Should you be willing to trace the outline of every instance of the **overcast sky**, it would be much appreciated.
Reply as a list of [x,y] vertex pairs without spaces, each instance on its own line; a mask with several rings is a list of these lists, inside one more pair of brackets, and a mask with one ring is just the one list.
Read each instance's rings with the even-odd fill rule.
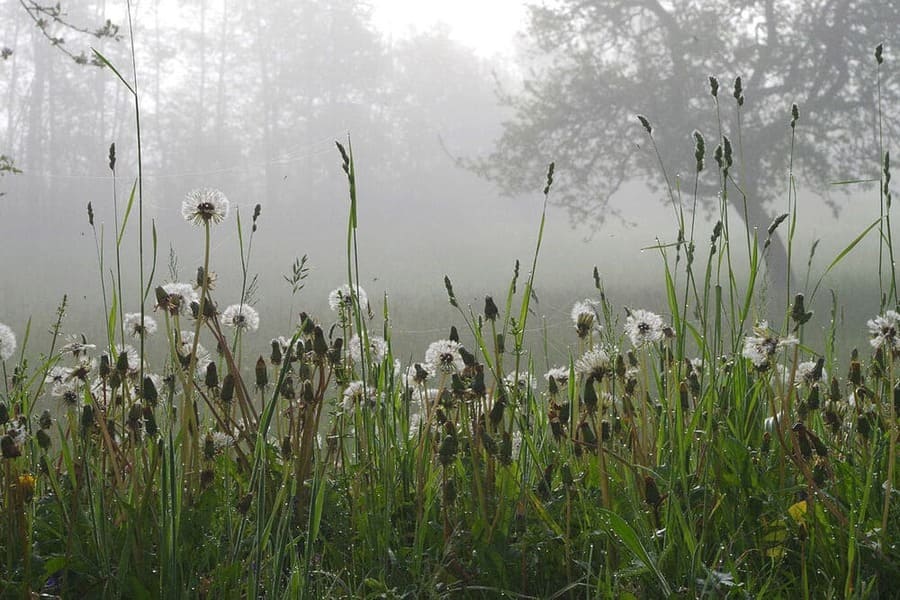
[[373,0],[373,19],[377,27],[396,36],[405,36],[411,31],[427,29],[439,23],[445,24],[450,28],[453,38],[473,48],[483,57],[511,51],[515,33],[523,27],[525,15],[525,2],[521,0],[456,0],[452,1],[418,0]]

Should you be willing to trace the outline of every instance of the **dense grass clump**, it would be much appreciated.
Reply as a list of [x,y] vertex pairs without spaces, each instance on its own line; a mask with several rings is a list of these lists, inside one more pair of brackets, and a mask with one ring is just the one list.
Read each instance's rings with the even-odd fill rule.
[[[118,249],[141,186],[137,185],[116,228],[116,276],[103,290],[106,339],[61,338],[64,300],[48,346],[39,356],[25,352],[31,332],[0,325],[0,447],[0,596],[247,598],[398,597],[889,597],[900,574],[896,455],[900,393],[900,321],[890,230],[889,158],[883,153],[878,220],[848,243],[815,285],[766,280],[767,241],[784,226],[789,250],[798,220],[793,176],[789,174],[787,211],[773,222],[763,239],[728,223],[728,194],[740,194],[730,137],[720,132],[715,157],[722,213],[710,232],[701,232],[683,198],[671,192],[677,238],[656,247],[666,268],[660,291],[667,314],[611,305],[595,268],[595,297],[573,300],[570,356],[540,373],[534,358],[547,339],[526,339],[554,170],[549,166],[535,251],[526,274],[517,264],[504,298],[485,297],[483,307],[461,306],[449,277],[443,281],[457,321],[412,360],[394,357],[388,301],[370,299],[360,285],[356,185],[352,150],[337,144],[349,187],[346,284],[330,293],[331,314],[298,314],[295,327],[261,347],[244,339],[260,322],[252,303],[251,248],[261,207],[243,224],[222,192],[206,188],[187,194],[181,210],[206,250],[194,281],[161,281],[156,274],[155,240],[146,279],[142,259],[138,291],[123,289]],[[862,350],[835,347],[836,303],[829,318],[808,311],[826,274],[867,235],[880,233],[881,258],[876,272],[883,305],[867,324],[871,346]],[[237,225],[243,276],[240,298],[228,306],[217,299],[210,240],[233,219]],[[821,349],[808,346],[804,331],[815,323],[829,332]],[[693,137],[697,176],[705,167],[706,141],[698,131]],[[296,294],[308,274],[304,257],[289,280]],[[789,136],[799,124],[799,108],[792,107]],[[638,117],[652,145],[652,127],[647,117]],[[109,269],[98,250],[101,282]]]

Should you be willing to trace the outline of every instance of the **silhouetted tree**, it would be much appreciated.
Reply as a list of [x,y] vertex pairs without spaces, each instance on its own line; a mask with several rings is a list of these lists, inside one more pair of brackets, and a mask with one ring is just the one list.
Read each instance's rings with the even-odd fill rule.
[[[819,193],[838,178],[879,178],[881,126],[886,141],[900,125],[890,113],[878,122],[878,73],[872,50],[883,41],[887,53],[900,42],[900,2],[856,0],[744,0],[737,2],[718,0],[563,0],[530,9],[531,69],[520,92],[502,97],[514,111],[492,153],[477,162],[477,170],[511,190],[538,189],[546,162],[556,160],[558,179],[555,200],[568,208],[574,221],[601,223],[613,214],[608,200],[625,183],[642,177],[658,190],[664,182],[655,154],[636,115],[645,115],[653,125],[653,136],[670,178],[680,174],[687,190],[692,190],[695,171],[692,131],[697,128],[706,138],[708,167],[699,180],[706,207],[714,207],[719,186],[711,153],[726,135],[734,145],[735,166],[731,170],[729,201],[743,217],[745,196],[747,222],[764,232],[775,213],[784,212],[778,196],[786,197],[792,102],[800,106],[794,166]],[[880,70],[880,89],[884,106],[896,105],[900,93],[897,69]],[[786,248],[778,236],[771,242],[769,268],[774,281],[783,283],[786,270]],[[722,78],[717,100],[710,95],[709,75]],[[741,77],[741,91],[732,98],[734,78]]]

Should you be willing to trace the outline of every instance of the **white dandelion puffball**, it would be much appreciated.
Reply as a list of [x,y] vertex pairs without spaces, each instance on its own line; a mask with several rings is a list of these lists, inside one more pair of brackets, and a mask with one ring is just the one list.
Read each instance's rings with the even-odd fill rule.
[[[339,311],[349,310],[353,305],[352,289],[349,285],[345,284],[329,293],[328,301],[329,305],[332,311]],[[361,310],[368,305],[368,299],[365,290],[361,287],[356,287],[356,297]]]
[[8,359],[12,356],[16,349],[17,344],[15,335],[11,328],[4,324],[0,323],[0,360],[4,361]]
[[459,350],[462,344],[451,340],[440,340],[430,344],[425,354],[425,361],[431,368],[435,372],[439,371],[450,374],[455,373],[461,373],[465,368],[465,364]]
[[227,307],[222,314],[222,324],[232,327],[241,331],[256,331],[259,327],[260,318],[258,312],[252,307],[246,304],[234,304]]
[[628,316],[625,323],[625,331],[634,346],[638,348],[653,343],[657,342],[662,339],[664,324],[662,318],[658,315],[649,311],[639,309],[631,312]]
[[199,188],[188,193],[182,203],[182,214],[186,221],[199,225],[210,223],[216,224],[222,221],[227,217],[229,210],[229,201],[221,191],[210,188]]
[[143,336],[151,336],[156,332],[158,327],[155,319],[145,314],[142,321],[140,313],[125,313],[123,320],[123,325],[126,334],[135,338]]

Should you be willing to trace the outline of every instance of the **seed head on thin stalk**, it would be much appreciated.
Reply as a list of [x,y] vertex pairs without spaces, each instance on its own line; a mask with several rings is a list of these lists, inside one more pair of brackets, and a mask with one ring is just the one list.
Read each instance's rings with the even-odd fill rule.
[[182,203],[182,214],[186,221],[199,225],[206,223],[218,224],[227,217],[229,210],[229,202],[227,198],[221,191],[210,188],[199,188],[188,193]]
[[10,358],[15,353],[17,343],[15,335],[11,328],[4,324],[0,323],[0,360],[4,361]]

